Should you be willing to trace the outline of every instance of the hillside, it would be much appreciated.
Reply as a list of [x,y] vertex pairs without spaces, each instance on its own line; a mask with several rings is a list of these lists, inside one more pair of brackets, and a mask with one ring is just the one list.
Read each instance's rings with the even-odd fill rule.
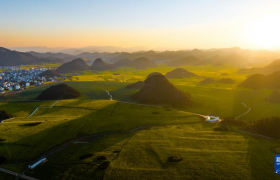
[[280,103],[280,93],[277,91],[273,91],[270,95],[266,97],[266,101],[270,102],[271,103]]
[[212,78],[207,78],[199,82],[200,85],[208,84],[212,84],[216,82],[216,80]]
[[147,58],[143,57],[139,57],[132,61],[126,58],[118,60],[114,63],[114,66],[117,67],[133,67],[137,69],[143,69],[152,68],[157,66],[155,62],[150,60]]
[[50,52],[42,53],[31,51],[26,53],[33,55],[34,56],[46,58],[54,58],[63,59],[69,61],[77,58],[76,56],[68,54],[62,53],[54,53]]
[[248,59],[245,58],[237,54],[231,54],[231,55],[224,58],[220,63],[220,65],[227,64],[236,66],[245,65],[249,62]]
[[56,69],[56,72],[61,73],[70,73],[78,71],[82,71],[88,69],[88,65],[85,63],[83,59],[79,58],[77,59],[75,59],[60,66]]
[[132,61],[132,65],[131,66],[136,68],[137,69],[143,69],[152,68],[157,66],[156,63],[144,57],[139,57],[141,58],[138,58]]
[[101,71],[106,70],[113,69],[114,67],[113,65],[105,62],[100,58],[97,58],[94,62],[89,68],[91,70]]
[[8,49],[0,47],[0,66],[7,66],[24,65],[33,64],[52,63],[63,63],[67,61],[61,59],[55,58],[49,58],[33,56],[33,55],[16,51],[12,51]]
[[4,110],[0,110],[0,124],[2,120],[8,119],[14,117],[13,115],[9,113]]
[[133,64],[131,60],[127,59],[122,59],[120,60],[119,60],[116,62],[114,64],[115,67],[132,67],[133,65],[131,64]]
[[194,56],[189,56],[176,60],[172,61],[167,65],[171,66],[175,66],[190,65],[194,65],[198,64],[200,60],[196,57]]
[[60,75],[60,74],[53,70],[49,70],[45,71],[38,75],[41,77],[43,76],[49,78],[56,76],[59,77]]
[[230,78],[223,78],[216,81],[219,83],[228,84],[235,84],[236,82]]
[[80,92],[73,88],[63,83],[64,84],[60,84],[53,86],[52,86],[41,92],[41,94],[35,99],[38,100],[56,100],[67,99],[71,99],[76,98],[81,96]]
[[265,75],[270,74],[275,72],[280,71],[280,59],[276,59],[278,60],[275,60],[271,63],[264,67],[260,68],[243,69],[238,70],[238,73],[242,73],[255,74],[263,74]]
[[182,68],[177,68],[169,72],[165,75],[167,78],[186,78],[196,76],[195,74],[186,70]]
[[132,99],[138,102],[148,104],[152,104],[169,105],[175,107],[182,107],[189,106],[192,104],[192,100],[190,94],[181,91],[168,81],[164,75],[153,75],[145,80],[144,84],[145,83],[143,88],[139,91],[131,96]]
[[128,89],[133,89],[136,88],[134,89],[141,88],[144,86],[144,81],[139,81],[137,82],[136,82],[132,84],[127,85],[125,88]]
[[276,72],[266,76],[261,74],[256,74],[249,76],[246,80],[239,84],[239,87],[242,87],[254,89],[262,89],[266,88],[273,89],[280,89],[280,80],[279,82],[280,76],[280,71],[278,71]]

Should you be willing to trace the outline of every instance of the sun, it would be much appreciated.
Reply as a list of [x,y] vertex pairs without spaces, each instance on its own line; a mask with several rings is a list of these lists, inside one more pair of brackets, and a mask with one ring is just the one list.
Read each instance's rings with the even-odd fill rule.
[[273,15],[275,16],[267,16],[260,18],[248,25],[248,27],[246,35],[248,39],[253,45],[258,47],[261,48],[269,49],[274,48],[280,48],[280,16],[278,15],[279,16]]

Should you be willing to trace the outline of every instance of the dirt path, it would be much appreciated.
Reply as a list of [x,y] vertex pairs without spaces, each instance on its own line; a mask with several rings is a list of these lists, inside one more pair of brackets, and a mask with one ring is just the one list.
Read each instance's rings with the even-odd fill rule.
[[24,179],[31,180],[38,180],[38,179],[24,175],[18,173],[13,171],[2,168],[0,168],[0,171],[13,175],[17,177],[17,178],[20,177]]
[[59,100],[55,102],[55,103],[48,107],[46,106],[47,107],[41,106],[43,107],[40,106],[35,109],[28,117],[28,118],[32,116],[39,108],[51,108],[56,104],[60,101]]
[[244,113],[235,118],[236,119],[237,119],[245,115],[251,111],[251,107],[248,107],[243,101],[242,104],[246,107],[244,108],[248,108],[248,110]]
[[6,121],[13,119],[15,119],[15,117],[14,117],[0,121],[0,125]]

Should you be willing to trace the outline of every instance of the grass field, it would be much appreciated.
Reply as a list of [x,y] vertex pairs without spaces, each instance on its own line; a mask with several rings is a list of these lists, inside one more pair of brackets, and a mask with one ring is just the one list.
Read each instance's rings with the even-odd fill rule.
[[[30,171],[29,175],[43,179],[74,179],[78,177],[80,179],[164,179],[277,179],[278,177],[274,172],[274,167],[273,163],[274,155],[270,148],[278,145],[273,142],[253,137],[246,135],[233,132],[217,132],[213,131],[213,124],[203,123],[170,125],[145,129],[129,135],[123,135],[105,136],[92,143],[76,144],[50,157],[48,162],[34,171]],[[106,156],[110,163],[110,167],[106,170],[100,170],[97,166],[103,162],[96,159],[99,155]],[[178,156],[184,159],[180,162],[170,162],[166,159],[171,156]],[[87,153],[91,153],[95,156],[81,161],[79,157]],[[113,151],[120,151],[119,156]],[[77,164],[79,163],[91,163],[89,164]]]
[[[247,110],[242,104],[242,101],[252,108],[252,111],[245,116],[241,117],[242,120],[249,121],[254,121],[264,117],[280,115],[280,111],[278,111],[278,104],[269,103],[264,100],[273,90],[255,90],[245,89],[237,87],[238,83],[242,82],[247,76],[235,73],[239,69],[234,67],[204,66],[186,66],[184,68],[198,75],[197,77],[180,79],[169,79],[175,86],[182,90],[190,93],[195,103],[193,107],[183,110],[202,114],[218,116],[222,118],[230,116],[236,117]],[[160,67],[143,70],[136,70],[132,68],[122,68],[110,71],[104,71],[100,72],[96,71],[85,71],[69,74],[74,77],[74,81],[66,81],[66,83],[80,91],[82,95],[81,99],[110,99],[104,90],[106,89],[113,95],[113,99],[131,102],[130,96],[139,89],[124,89],[125,86],[139,80],[145,80],[148,74],[155,72],[165,73],[174,69],[173,67],[159,66]],[[29,90],[8,98],[10,100],[27,100],[36,98],[42,90],[46,89],[48,86],[45,87]],[[224,84],[198,85],[198,83],[206,77],[211,77],[216,79],[225,78],[232,78],[237,84]],[[226,73],[229,75],[221,75],[221,73]],[[115,73],[120,74],[121,75],[112,75]]]
[[[280,116],[279,105],[266,102],[265,98],[273,90],[254,90],[238,88],[237,84],[244,80],[246,76],[235,73],[239,68],[204,66],[187,66],[186,69],[198,75],[198,77],[179,79],[169,79],[176,87],[191,94],[195,104],[191,107],[168,111],[167,108],[136,105],[110,101],[105,89],[111,93],[114,100],[120,100],[128,102],[133,102],[129,97],[139,89],[124,89],[125,86],[134,82],[145,79],[147,75],[153,72],[160,72],[165,74],[175,68],[160,66],[142,71],[129,68],[121,68],[116,70],[99,72],[93,71],[85,71],[71,74],[73,81],[64,81],[81,92],[81,98],[73,100],[61,100],[52,108],[39,108],[31,117],[27,118],[38,106],[45,107],[51,106],[55,101],[29,102],[19,102],[34,99],[45,89],[51,85],[28,90],[1,100],[0,109],[5,110],[17,117],[0,125],[0,137],[7,141],[0,143],[0,155],[4,155],[9,160],[2,167],[19,172],[26,168],[29,162],[62,143],[76,138],[107,131],[128,131],[142,125],[153,124],[161,124],[166,126],[151,128],[124,135],[107,135],[91,143],[73,145],[60,152],[51,156],[48,162],[34,170],[28,171],[28,175],[43,179],[74,179],[78,176],[82,179],[142,179],[169,179],[173,176],[177,179],[216,179],[275,179],[273,163],[274,154],[271,149],[280,145],[261,138],[256,138],[236,132],[217,132],[213,131],[214,124],[201,123],[201,118],[188,112],[218,116],[222,118],[230,116],[236,117],[248,110],[242,104],[242,101],[253,110],[239,119],[247,121],[254,121],[263,117]],[[197,83],[207,77],[211,77],[217,79],[230,77],[238,83],[231,85],[224,84],[200,85]],[[102,162],[96,160],[97,155],[105,155],[111,162],[109,169],[101,171],[96,166]],[[168,156],[174,155],[183,157],[183,161],[178,163],[171,163],[167,161]],[[85,160],[79,160],[79,156],[91,152],[94,156]],[[36,126],[21,126],[31,122],[42,122]],[[8,179],[13,177],[0,172],[0,176]],[[117,154],[112,151],[121,151],[118,157],[114,159]],[[89,164],[72,164],[70,163],[91,163]],[[228,75],[221,75],[221,73],[228,73]]]

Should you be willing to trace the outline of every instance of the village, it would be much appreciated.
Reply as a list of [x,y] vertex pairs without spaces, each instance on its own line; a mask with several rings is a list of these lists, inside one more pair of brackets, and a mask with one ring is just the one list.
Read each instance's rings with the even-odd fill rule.
[[32,86],[40,86],[47,82],[48,81],[56,81],[58,77],[57,76],[51,77],[40,76],[40,74],[47,70],[51,69],[49,68],[42,68],[44,67],[37,68],[33,68],[21,69],[20,66],[7,66],[3,67],[2,65],[1,69],[10,69],[7,71],[1,72],[0,75],[0,91],[2,94],[6,92],[17,91],[22,91],[26,89],[27,87]]

